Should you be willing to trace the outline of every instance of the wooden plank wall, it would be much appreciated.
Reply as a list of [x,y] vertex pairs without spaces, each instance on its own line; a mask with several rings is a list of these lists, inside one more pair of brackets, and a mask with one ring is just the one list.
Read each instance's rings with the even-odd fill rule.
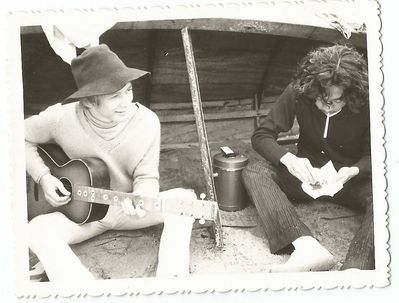
[[[229,140],[249,140],[255,126],[255,116],[264,116],[278,96],[289,82],[298,60],[309,50],[321,44],[321,42],[298,38],[258,34],[211,31],[192,31],[192,37],[208,135],[210,142],[221,142]],[[197,137],[191,104],[191,99],[183,48],[179,30],[111,29],[101,36],[100,41],[109,45],[111,49],[119,55],[126,65],[152,71],[152,76],[134,83],[134,92],[136,100],[154,110],[160,117],[162,124],[162,146],[167,147],[183,147],[197,142]],[[30,115],[38,112],[49,105],[60,101],[73,92],[75,88],[69,65],[63,62],[52,50],[43,33],[21,35],[22,47],[25,114]],[[255,112],[254,97],[261,93],[260,107]]]

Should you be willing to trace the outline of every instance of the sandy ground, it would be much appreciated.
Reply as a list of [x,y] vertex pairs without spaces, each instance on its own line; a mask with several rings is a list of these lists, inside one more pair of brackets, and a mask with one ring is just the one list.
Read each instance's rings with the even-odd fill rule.
[[[216,247],[209,228],[195,228],[192,233],[190,249],[191,255],[190,271],[192,275],[201,275],[235,273],[255,273],[266,272],[271,264],[284,262],[289,255],[274,255],[270,253],[267,240],[265,239],[261,224],[257,222],[257,216],[254,216],[255,227],[223,227],[223,237],[224,245],[222,249]],[[110,231],[83,243],[73,246],[73,250],[96,277],[100,279],[154,277],[157,264],[157,255],[162,229],[161,225],[140,230],[132,231]],[[298,213],[302,219],[313,232],[315,236],[335,257],[336,265],[332,270],[338,270],[342,263],[354,233],[360,223],[361,216],[340,206],[324,201],[316,201],[305,204],[298,204],[296,208]],[[239,212],[245,214],[245,212],[253,214],[254,207],[250,205],[247,209]],[[32,255],[32,264],[37,260]]]
[[[271,264],[284,262],[289,255],[275,255],[271,254],[255,209],[251,203],[247,208],[241,211],[233,213],[223,213],[222,218],[226,226],[223,227],[223,235],[224,245],[222,249],[216,247],[209,228],[201,228],[197,223],[192,233],[190,249],[191,255],[190,271],[192,275],[201,275],[233,273],[257,273],[267,271]],[[90,240],[72,247],[81,260],[98,279],[151,277],[155,275],[159,242],[162,230],[162,225],[139,230],[133,231],[110,231]],[[344,259],[354,233],[359,226],[361,218],[358,213],[323,200],[318,200],[304,204],[295,204],[298,214],[320,242],[334,255],[337,264],[332,270],[338,270]],[[198,194],[204,191],[204,186],[201,167],[197,148],[181,150],[166,151],[161,154],[161,190],[176,187],[194,188]],[[251,161],[259,157],[253,153],[248,145],[236,146],[229,144],[244,154],[249,155]],[[230,227],[238,224],[233,216],[243,219],[248,227]],[[31,265],[37,261],[36,257],[30,254]],[[218,148],[212,147],[217,152]]]

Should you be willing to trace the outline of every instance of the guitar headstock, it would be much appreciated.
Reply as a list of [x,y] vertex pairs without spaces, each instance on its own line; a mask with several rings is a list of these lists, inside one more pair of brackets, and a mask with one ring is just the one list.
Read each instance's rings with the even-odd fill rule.
[[195,219],[215,221],[217,218],[218,210],[218,206],[217,202],[205,200],[178,200],[174,199],[172,200],[166,200],[162,202],[164,212],[170,213],[183,216],[189,216]]
[[139,207],[145,210],[149,211],[153,210],[183,216],[188,216],[202,221],[207,220],[214,221],[217,219],[218,211],[218,206],[217,202],[213,201],[193,199],[188,200],[183,198],[163,199],[159,199],[149,198],[141,196],[134,196],[133,199],[135,207]]

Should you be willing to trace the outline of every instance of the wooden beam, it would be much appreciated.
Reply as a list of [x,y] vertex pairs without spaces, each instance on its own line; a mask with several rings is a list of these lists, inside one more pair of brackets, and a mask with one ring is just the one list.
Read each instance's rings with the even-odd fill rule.
[[[210,108],[231,107],[243,105],[250,105],[254,102],[252,98],[246,98],[242,99],[219,100],[211,101],[202,101],[202,108]],[[191,101],[185,102],[172,103],[168,102],[160,102],[152,103],[150,108],[155,111],[162,110],[171,110],[188,109],[192,109],[192,105]],[[262,98],[261,103],[274,103],[279,96],[270,96]]]
[[[259,99],[258,94],[255,94],[253,100],[253,107],[252,107],[256,112],[260,110],[260,103]],[[260,125],[260,117],[257,115],[254,120],[254,129],[257,129]]]
[[[270,111],[270,109],[263,109],[259,110],[255,110],[237,111],[232,112],[210,113],[204,114],[204,121],[213,121],[217,120],[219,121],[223,120],[242,119],[260,117],[266,116]],[[161,123],[174,123],[191,122],[195,122],[196,118],[194,114],[177,114],[169,115],[171,114],[164,115],[157,113]]]
[[[151,105],[151,110],[155,111],[161,123],[174,123],[195,122],[195,114],[163,113],[162,110],[169,110],[192,109],[192,104],[180,103],[156,103],[158,106]],[[265,116],[269,113],[270,109],[248,110],[242,111],[236,111],[224,112],[208,113],[204,114],[204,121],[216,121],[253,118],[258,119]],[[50,104],[36,104],[32,103],[27,105],[25,111],[26,115],[32,115],[40,112],[47,108]],[[213,102],[203,102],[208,104],[203,108],[216,108],[223,107],[224,101],[213,105]],[[243,104],[245,105],[249,105],[254,101],[250,99],[245,99],[249,101]],[[229,103],[230,107],[234,107],[234,103]]]
[[[164,20],[119,22],[111,29],[122,29],[126,30],[143,29],[170,29],[179,30],[186,27],[192,30],[207,30],[220,31],[264,34],[311,39],[311,40],[344,42],[349,43],[355,46],[365,48],[367,47],[365,33],[359,32],[352,32],[350,39],[345,39],[340,32],[332,27],[328,27],[328,23],[320,18],[320,26],[306,25],[306,17],[304,17],[304,24],[294,24],[274,21],[252,20],[244,20],[224,18],[189,19],[179,20]],[[20,29],[22,34],[42,33],[41,26],[25,26]]]
[[[252,100],[248,98],[244,99],[231,100],[209,101],[203,101],[202,103],[202,107],[205,108],[234,107],[240,105],[250,105],[252,102]],[[190,102],[180,102],[176,103],[156,102],[158,103],[153,103],[150,108],[155,111],[160,110],[173,110],[188,109],[192,109],[192,103]]]
[[[235,99],[215,101],[206,101],[202,102],[202,108],[221,108],[225,107],[246,106],[246,105],[250,106],[253,102],[253,98],[247,98],[243,99]],[[169,102],[159,102],[150,104],[150,109],[154,111],[171,110],[185,110],[193,108],[191,100],[186,102],[171,103]],[[38,113],[46,108],[51,104],[41,103],[30,103],[26,105],[27,109],[31,114]],[[274,103],[279,96],[267,96],[269,97],[264,97],[261,101],[262,104],[269,103]],[[157,113],[158,115],[162,115],[162,113]],[[259,114],[263,114],[262,110]],[[41,96],[38,94],[38,98]]]
[[[161,151],[165,151],[179,149],[184,149],[196,147],[200,147],[198,142],[188,142],[186,143],[172,143],[162,144],[161,147]],[[291,134],[287,135],[283,135],[277,139],[277,141],[280,145],[284,145],[293,144],[298,142],[299,135],[297,134]],[[240,141],[246,144],[250,144],[252,140],[248,139],[241,139]],[[216,144],[220,144],[220,141],[209,141],[209,145]]]
[[[148,70],[152,75],[154,69],[156,52],[156,48],[158,37],[158,30],[153,30],[149,33],[148,38],[147,44],[148,56],[148,60],[147,62]],[[146,103],[147,101],[150,107],[151,105],[152,82],[152,77],[150,77],[147,83],[146,91],[145,93]]]
[[264,87],[269,76],[269,72],[277,55],[280,53],[283,45],[283,40],[281,37],[277,37],[273,46],[272,50],[269,55],[267,59],[267,61],[263,71],[260,83],[258,85],[256,95],[257,93],[258,100],[262,100],[264,89]]
[[[212,165],[212,160],[208,142],[204,119],[204,116],[202,108],[199,84],[191,38],[187,28],[183,28],[181,31],[188,73],[194,111],[200,147],[201,160],[206,181],[207,194],[207,199],[217,201]],[[217,247],[223,247],[223,242],[222,224],[221,221],[220,212],[218,212],[217,219],[213,227]]]
[[[264,89],[266,82],[270,73],[270,70],[273,63],[277,54],[281,51],[283,43],[283,40],[281,36],[275,38],[275,42],[271,51],[267,59],[266,65],[264,68],[260,82],[258,85],[256,93],[254,99],[254,104],[253,109],[255,110],[259,110],[260,108],[260,101],[263,97]],[[259,127],[260,125],[260,119],[261,118],[257,117],[254,120],[254,127],[255,129]]]

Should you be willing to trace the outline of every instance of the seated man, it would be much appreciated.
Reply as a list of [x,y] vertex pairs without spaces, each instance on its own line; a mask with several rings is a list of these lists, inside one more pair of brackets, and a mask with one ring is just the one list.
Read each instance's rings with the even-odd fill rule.
[[[352,208],[364,210],[365,214],[360,228],[355,235],[342,268],[374,269],[373,221],[371,179],[368,79],[367,65],[362,55],[352,48],[346,46],[336,45],[330,47],[322,47],[310,52],[301,62],[293,79],[274,105],[270,113],[252,136],[252,147],[266,160],[250,164],[243,172],[244,183],[262,221],[272,254],[294,249],[287,263],[272,266],[270,272],[330,270],[334,265],[332,254],[315,239],[309,229],[299,218],[291,202],[298,200],[306,201],[312,198],[302,190],[301,183],[319,185],[316,170],[331,161],[338,172],[337,182],[344,186],[331,200]],[[276,142],[279,133],[290,130],[296,117],[299,125],[299,139],[296,156]]]
[[149,212],[144,216],[139,216],[130,202],[121,206],[110,206],[105,217],[101,220],[79,225],[71,221],[56,208],[71,201],[71,195],[60,180],[52,175],[38,153],[37,144],[56,143],[62,148],[69,158],[95,157],[104,161],[108,169],[110,178],[110,189],[150,197],[185,199],[196,199],[195,194],[189,190],[175,189],[159,193],[159,174],[158,170],[160,147],[160,125],[158,117],[149,109],[133,100],[133,92],[131,82],[147,74],[145,71],[127,67],[106,45],[100,45],[86,50],[71,62],[71,68],[78,90],[60,104],[51,106],[39,114],[25,119],[26,149],[26,164],[28,173],[42,188],[46,199],[54,208],[54,212],[37,216],[29,222],[29,247],[37,256],[41,262],[50,281],[68,281],[93,280],[93,276],[81,263],[69,246],[86,240],[111,229],[138,229],[164,222],[164,227],[160,244],[157,276],[182,276],[189,274],[189,245],[193,220],[189,217],[166,214],[159,212]]

